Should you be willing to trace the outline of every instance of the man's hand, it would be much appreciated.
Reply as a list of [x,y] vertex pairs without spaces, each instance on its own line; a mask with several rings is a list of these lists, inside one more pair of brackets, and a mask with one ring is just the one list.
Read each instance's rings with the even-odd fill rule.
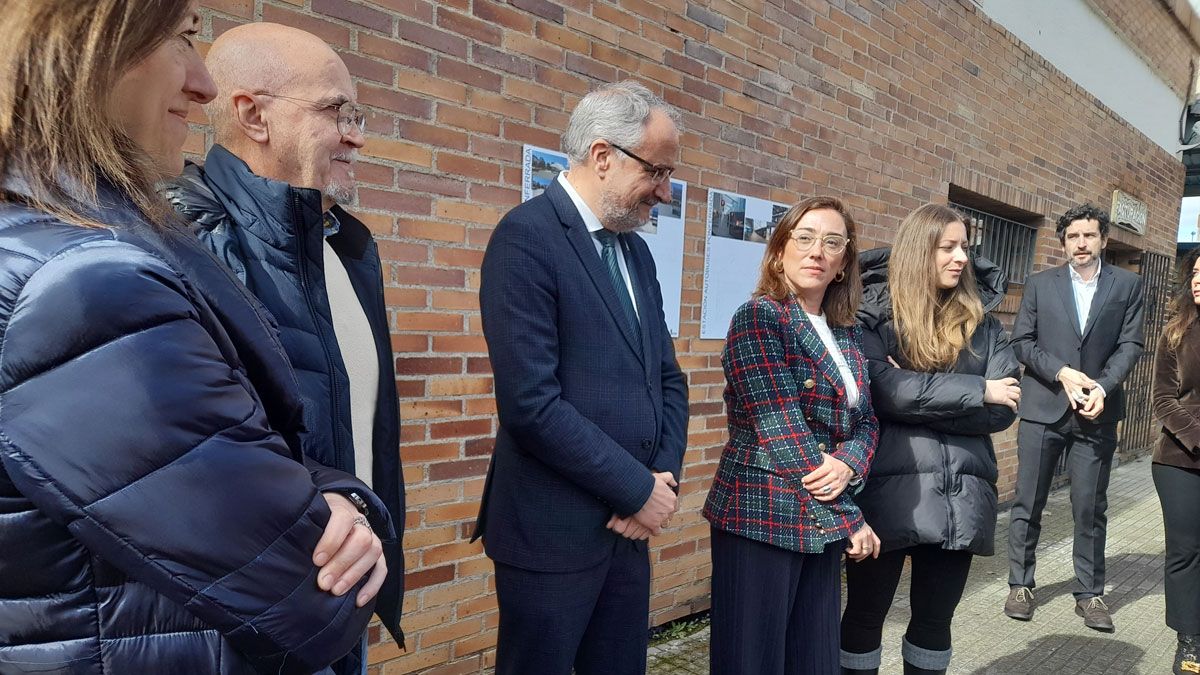
[[1011,377],[995,380],[986,380],[984,396],[983,398],[985,403],[1004,405],[1017,412],[1021,394],[1018,379]]
[[622,518],[613,513],[606,527],[626,538],[633,540],[647,540],[651,535],[650,530],[646,528],[639,523],[631,516],[626,518]]
[[823,464],[802,478],[802,485],[819,502],[830,502],[837,498],[845,489],[848,483],[854,476],[853,470],[842,461],[826,453],[822,453],[823,457]]
[[319,567],[318,584],[320,588],[337,596],[343,595],[355,585],[367,572],[372,572],[370,577],[357,596],[356,605],[361,608],[377,594],[387,574],[386,562],[382,554],[382,544],[367,523],[365,519],[348,499],[334,492],[326,492],[321,495],[327,500],[331,513],[329,521],[314,551],[313,562]]
[[849,537],[849,546],[847,546],[847,554],[853,561],[857,562],[869,557],[878,558],[880,552],[881,542],[870,526],[864,523],[862,527]]
[[649,498],[641,510],[630,517],[644,527],[653,535],[658,535],[678,508],[678,498],[672,488],[676,487],[677,483],[670,472],[653,473],[655,481],[653,490]]
[[1098,384],[1081,371],[1065,366],[1057,374],[1056,379],[1062,383],[1070,405],[1072,409],[1076,409],[1081,404],[1085,402],[1087,395],[1084,389],[1094,389]]
[[1103,412],[1105,395],[1103,388],[1096,387],[1091,389],[1087,397],[1080,405],[1079,414],[1085,418],[1093,421]]

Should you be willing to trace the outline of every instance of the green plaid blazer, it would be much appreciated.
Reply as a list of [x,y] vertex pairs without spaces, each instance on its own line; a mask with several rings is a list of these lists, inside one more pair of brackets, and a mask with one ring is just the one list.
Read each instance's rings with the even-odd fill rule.
[[858,326],[830,329],[855,378],[860,398],[853,408],[847,405],[846,390],[836,365],[809,319],[794,298],[780,302],[763,296],[742,304],[732,319],[723,354],[729,435],[704,508],[704,516],[718,529],[789,550],[808,553],[822,552],[827,544],[846,538],[863,525],[863,518],[848,489],[833,502],[819,503],[802,487],[801,478],[821,465],[825,451],[849,465],[861,477],[866,479],[880,430],[871,406],[869,381],[861,348],[861,330]]

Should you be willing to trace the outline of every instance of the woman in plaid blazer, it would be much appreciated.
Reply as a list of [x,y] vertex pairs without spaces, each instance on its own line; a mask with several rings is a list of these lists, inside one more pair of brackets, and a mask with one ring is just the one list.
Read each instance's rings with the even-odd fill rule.
[[826,675],[837,672],[839,651],[840,559],[844,548],[855,561],[878,553],[879,543],[846,489],[865,478],[878,436],[855,316],[861,293],[853,219],[838,199],[817,196],[800,202],[785,214],[769,240],[755,296],[735,312],[723,354],[729,435],[703,512],[712,527],[712,590],[710,667],[712,675]]

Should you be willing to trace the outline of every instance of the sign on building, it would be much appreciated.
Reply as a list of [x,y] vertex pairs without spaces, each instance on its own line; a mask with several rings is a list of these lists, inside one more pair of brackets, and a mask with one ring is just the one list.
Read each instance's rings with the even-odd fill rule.
[[1148,213],[1147,204],[1120,190],[1114,190],[1110,212],[1111,221],[1116,225],[1140,235],[1145,235]]

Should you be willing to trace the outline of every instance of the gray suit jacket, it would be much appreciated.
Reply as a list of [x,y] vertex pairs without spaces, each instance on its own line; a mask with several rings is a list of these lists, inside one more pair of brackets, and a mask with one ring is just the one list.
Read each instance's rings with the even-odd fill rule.
[[1106,264],[1101,267],[1098,285],[1084,330],[1080,330],[1068,267],[1063,265],[1032,275],[1027,280],[1021,304],[1013,329],[1011,342],[1018,358],[1025,367],[1022,383],[1021,419],[1047,424],[1059,421],[1069,406],[1063,387],[1055,378],[1063,365],[1082,371],[1100,384],[1106,392],[1105,407],[1096,422],[1113,424],[1124,417],[1124,399],[1121,385],[1143,351],[1143,311],[1142,284],[1139,276],[1115,266]]

